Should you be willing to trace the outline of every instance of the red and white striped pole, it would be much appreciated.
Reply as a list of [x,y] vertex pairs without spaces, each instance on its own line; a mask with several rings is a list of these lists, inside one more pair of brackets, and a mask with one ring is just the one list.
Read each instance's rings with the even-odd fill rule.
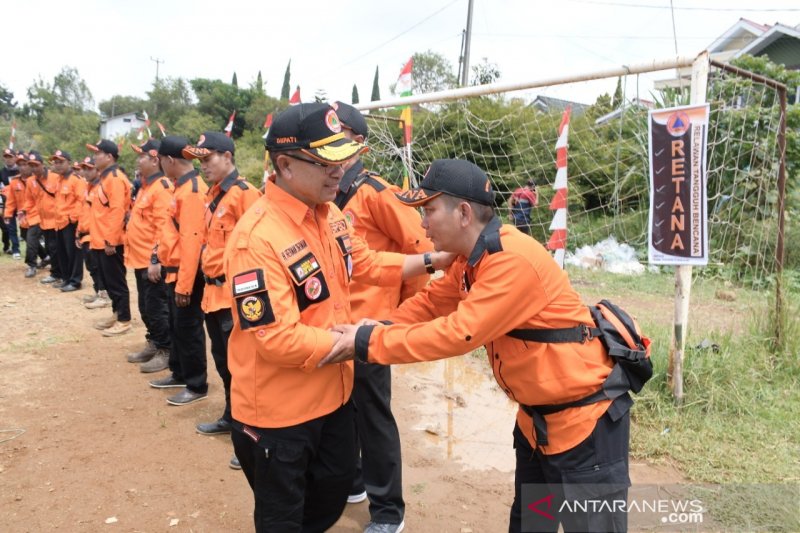
[[556,146],[556,164],[557,172],[554,186],[555,194],[550,204],[550,210],[555,211],[554,217],[549,228],[552,232],[546,248],[555,251],[554,258],[558,265],[563,269],[567,236],[567,194],[568,190],[567,183],[567,175],[568,135],[571,107],[567,107],[563,114],[561,123],[558,130],[559,136]]

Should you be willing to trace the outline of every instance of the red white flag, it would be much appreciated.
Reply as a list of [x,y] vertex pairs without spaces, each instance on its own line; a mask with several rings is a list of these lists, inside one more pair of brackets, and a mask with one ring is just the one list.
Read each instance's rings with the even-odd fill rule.
[[16,138],[16,120],[13,120],[12,122],[10,138],[9,143],[9,149],[13,150]]
[[301,103],[300,88],[301,87],[297,86],[296,90],[289,100],[289,104],[292,105],[297,105]]
[[[272,113],[269,113],[266,117],[265,122],[263,127],[265,128],[265,132],[262,136],[263,140],[267,137],[272,123],[273,117]],[[266,164],[266,160],[265,158],[265,162]]]
[[156,123],[160,131],[161,131],[162,137],[167,135],[165,127],[159,122],[157,120]]
[[225,133],[226,131],[226,136],[231,137],[236,112],[234,109],[234,111],[229,118],[229,120],[227,124],[224,129]]
[[143,110],[143,115],[145,120],[145,124],[144,129],[146,129],[148,134],[148,138],[152,138],[152,134],[150,128],[149,129],[150,124],[150,120],[146,110]]
[[548,249],[555,251],[554,258],[563,270],[567,236],[567,194],[568,190],[567,179],[568,133],[571,107],[567,107],[563,114],[561,123],[558,130],[559,136],[556,146],[556,162],[557,172],[555,182],[553,186],[555,193],[550,205],[550,210],[555,211],[553,219],[549,229],[553,231],[546,245]]

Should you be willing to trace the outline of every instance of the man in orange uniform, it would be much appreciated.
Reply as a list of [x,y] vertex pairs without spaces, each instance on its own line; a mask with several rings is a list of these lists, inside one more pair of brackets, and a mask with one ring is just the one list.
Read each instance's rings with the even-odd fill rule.
[[[509,532],[540,530],[541,524],[529,525],[537,516],[527,506],[537,500],[527,490],[548,486],[548,494],[572,497],[580,490],[591,490],[595,500],[626,500],[628,485],[629,408],[633,402],[627,392],[612,402],[606,399],[583,404],[578,402],[598,392],[614,366],[599,338],[583,335],[594,324],[591,314],[571,286],[569,280],[542,245],[497,218],[493,210],[494,193],[485,174],[474,164],[460,160],[435,160],[418,189],[404,193],[401,199],[410,206],[424,206],[423,226],[437,249],[458,253],[458,258],[443,278],[433,281],[427,288],[402,304],[389,318],[391,326],[373,322],[359,327],[342,325],[334,329],[343,333],[340,342],[324,362],[337,362],[355,357],[357,361],[390,364],[433,360],[465,354],[484,344],[497,382],[509,397],[520,404],[513,436],[516,450],[515,500],[510,515]],[[624,512],[608,512],[561,514],[554,510],[555,519],[546,526],[555,532],[561,522],[565,531],[623,531],[627,527]],[[557,329],[565,338],[538,343],[518,339],[519,330],[551,330]],[[524,282],[528,288],[522,298],[519,286]]]
[[[16,161],[17,155],[14,149],[6,148],[3,153],[4,165],[0,171],[0,206],[7,205],[8,197],[11,193],[10,187],[11,183],[19,174],[19,169]],[[14,259],[20,259],[19,237],[17,233],[17,222],[14,216],[6,216],[4,213],[2,223],[1,222],[4,253],[11,253]],[[4,210],[0,207],[0,211]]]
[[199,267],[205,232],[205,199],[208,187],[193,167],[192,162],[183,158],[182,151],[189,143],[185,137],[167,136],[160,140],[159,156],[165,175],[173,181],[175,189],[169,215],[171,219],[164,225],[158,249],[159,262],[164,266],[170,312],[172,343],[169,360],[170,376],[149,382],[151,387],[158,388],[185,388],[195,395],[206,395],[208,390],[204,317],[201,305],[204,293],[205,281]]
[[[211,186],[206,195],[206,209],[204,213],[206,232],[206,243],[202,253],[201,266],[205,284],[201,307],[206,314],[206,326],[211,344],[211,352],[218,372],[223,381],[225,396],[225,410],[217,421],[199,424],[196,429],[201,434],[209,435],[229,433],[231,429],[230,385],[231,377],[228,367],[228,341],[233,324],[231,310],[230,286],[224,272],[223,257],[225,246],[236,224],[248,208],[257,200],[261,193],[241,176],[236,168],[234,155],[235,149],[232,139],[220,132],[204,132],[195,146],[188,146],[181,151],[186,159],[199,159],[202,172]],[[231,468],[239,469],[238,459],[234,456],[230,463]],[[187,400],[191,398],[190,391],[185,391]]]
[[[28,175],[27,165],[25,165],[25,174],[22,173],[22,166],[24,162],[18,163],[18,154],[14,154],[13,150],[6,149],[4,153],[4,158],[8,169],[13,157],[13,169],[17,172],[9,175],[9,183],[4,189],[4,193],[6,197],[4,212],[3,216],[6,226],[9,230],[9,234],[11,241],[15,259],[19,259],[20,255],[19,240],[17,236],[17,229],[19,214],[23,208],[25,200],[25,180]],[[19,222],[21,238],[25,238],[26,230]]]
[[57,150],[50,158],[52,168],[58,177],[56,199],[56,207],[58,215],[56,226],[57,257],[63,277],[62,292],[71,292],[80,290],[83,276],[83,251],[75,246],[78,221],[85,196],[85,181],[73,173],[71,156],[67,151]]
[[366,148],[345,138],[334,108],[322,103],[294,105],[276,118],[265,141],[276,175],[267,182],[265,193],[237,224],[226,246],[226,275],[230,282],[236,309],[228,354],[233,379],[231,396],[234,421],[232,441],[255,498],[254,520],[257,531],[325,531],[335,523],[344,508],[355,471],[354,417],[350,400],[353,383],[353,366],[349,363],[317,369],[317,364],[332,347],[338,335],[328,330],[335,323],[350,317],[348,285],[352,277],[389,287],[399,286],[401,279],[424,274],[423,257],[371,253],[333,203],[343,172],[340,165]]
[[[355,365],[355,376],[353,394],[358,440],[357,475],[348,501],[352,504],[370,496],[370,521],[365,531],[370,533],[374,530],[389,533],[398,533],[404,529],[404,514],[405,506],[402,494],[402,464],[400,438],[396,422],[391,410],[391,367],[380,365]],[[359,157],[354,157],[341,167],[345,170],[335,202],[358,235],[363,238],[371,249],[409,254],[423,253],[434,249],[422,230],[420,215],[416,210],[408,209],[394,195],[401,190],[365,168]],[[421,276],[394,287],[378,287],[354,281],[350,286],[350,301],[353,321],[365,318],[385,318],[406,298],[416,293],[427,284],[429,276]],[[368,134],[367,122],[359,111],[346,103],[336,102],[333,106],[336,110],[346,138],[363,144]]]
[[63,275],[58,257],[58,251],[56,231],[58,216],[56,205],[56,196],[59,177],[44,166],[42,157],[38,152],[32,151],[28,155],[27,161],[32,173],[29,183],[31,185],[27,199],[28,203],[27,211],[33,212],[34,206],[38,213],[40,226],[50,260],[51,274],[39,281],[44,284],[50,284],[54,287],[59,288],[64,284]]
[[85,191],[78,223],[76,239],[76,246],[80,246],[84,257],[86,267],[92,280],[94,293],[83,298],[84,305],[89,309],[101,308],[110,306],[111,302],[105,289],[99,269],[98,256],[90,249],[92,219],[91,212],[91,201],[97,201],[98,174],[93,157],[85,157],[78,165],[80,169],[79,173],[85,182]]
[[124,260],[124,245],[125,219],[130,207],[131,182],[117,164],[118,148],[114,142],[103,138],[96,145],[86,144],[87,148],[94,153],[95,166],[99,173],[98,183],[90,192],[92,223],[91,221],[90,247],[98,259],[100,274],[107,292],[112,302],[112,318],[95,323],[95,328],[101,330],[104,336],[114,336],[124,334],[131,329],[130,299]]
[[24,190],[21,196],[15,196],[13,206],[16,211],[22,235],[26,243],[25,263],[29,266],[25,273],[25,278],[31,278],[36,275],[38,266],[37,257],[42,260],[42,268],[47,255],[46,250],[41,242],[41,235],[40,220],[35,202],[29,201],[34,186],[31,167],[27,164],[28,153],[19,152],[17,162],[20,172],[19,177],[24,185]]
[[162,277],[162,269],[157,256],[157,249],[163,229],[167,224],[174,186],[161,170],[158,152],[160,141],[150,139],[140,146],[131,145],[132,150],[138,155],[136,162],[138,172],[141,178],[141,187],[137,193],[126,228],[125,239],[125,266],[134,270],[138,296],[138,307],[142,321],[146,328],[144,349],[128,355],[127,360],[131,363],[142,363],[139,370],[143,373],[157,372],[167,368],[171,343],[169,309],[166,286]]

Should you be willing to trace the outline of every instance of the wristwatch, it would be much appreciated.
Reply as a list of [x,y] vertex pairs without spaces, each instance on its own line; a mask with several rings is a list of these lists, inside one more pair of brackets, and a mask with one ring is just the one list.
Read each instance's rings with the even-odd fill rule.
[[426,271],[429,274],[433,274],[437,271],[433,265],[432,256],[430,252],[425,252],[423,255],[423,259]]

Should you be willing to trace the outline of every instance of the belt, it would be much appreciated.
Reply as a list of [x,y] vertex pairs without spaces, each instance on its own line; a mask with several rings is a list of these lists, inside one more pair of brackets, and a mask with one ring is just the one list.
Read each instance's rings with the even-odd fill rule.
[[165,272],[170,273],[177,273],[179,269],[179,267],[164,267]]
[[204,274],[205,283],[208,285],[215,285],[219,287],[223,286],[226,280],[225,274],[217,277],[210,277]]

